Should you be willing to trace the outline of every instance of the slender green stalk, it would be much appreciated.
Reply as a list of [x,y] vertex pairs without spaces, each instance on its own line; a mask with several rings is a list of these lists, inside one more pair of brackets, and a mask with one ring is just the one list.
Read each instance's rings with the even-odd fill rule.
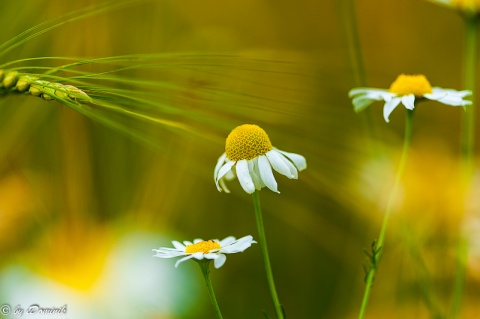
[[271,296],[274,306],[277,318],[284,319],[284,315],[283,310],[278,297],[275,286],[269,257],[268,252],[266,238],[264,229],[259,194],[257,190],[253,194],[253,201],[257,224],[259,236],[259,241],[261,249],[269,287],[270,292]]
[[360,319],[364,318],[371,290],[373,283],[383,251],[383,244],[385,240],[386,232],[394,201],[396,199],[399,185],[405,166],[411,139],[413,122],[413,110],[407,110],[407,116],[406,120],[403,147],[402,153],[394,184],[387,204],[382,225],[378,239],[372,248],[371,264],[366,276],[366,284],[361,307],[358,318]]
[[466,273],[468,248],[466,240],[461,236],[458,241],[457,245],[456,266],[456,272],[454,285],[453,298],[450,315],[452,319],[458,318],[460,311],[463,297],[465,282]]
[[213,287],[211,282],[210,275],[210,260],[200,260],[202,261],[198,261],[198,263],[200,267],[206,283],[209,293],[212,304],[213,305],[216,316],[219,319],[223,319],[221,312],[216,299]]
[[[346,38],[348,47],[348,53],[350,64],[352,71],[353,82],[355,87],[367,87],[367,81],[362,52],[360,36],[358,30],[359,30],[355,5],[354,0],[342,0],[337,4],[339,4],[343,22],[342,24],[345,38]],[[364,131],[367,132],[367,135],[373,142],[375,135],[373,121],[370,109],[365,109],[360,115],[361,120]],[[372,141],[371,146],[372,152],[376,153],[376,146]]]
[[476,76],[478,53],[478,33],[479,17],[476,15],[465,15],[465,29],[466,37],[465,44],[464,67],[464,88],[471,91],[473,104],[465,107],[465,111],[463,117],[461,155],[462,153],[462,167],[463,181],[466,183],[472,174],[474,161],[473,161],[475,137],[475,100]]
[[[472,92],[472,105],[467,105],[462,119],[461,146],[461,179],[463,194],[465,195],[470,186],[471,179],[474,169],[475,135],[475,102],[476,74],[478,54],[478,38],[479,16],[476,14],[464,14],[465,28],[465,32],[466,36],[465,40],[464,65],[464,88]],[[461,234],[457,242],[456,264],[456,271],[450,316],[450,318],[457,318],[459,315],[464,292],[465,280],[465,272],[466,272],[468,248],[466,240]]]

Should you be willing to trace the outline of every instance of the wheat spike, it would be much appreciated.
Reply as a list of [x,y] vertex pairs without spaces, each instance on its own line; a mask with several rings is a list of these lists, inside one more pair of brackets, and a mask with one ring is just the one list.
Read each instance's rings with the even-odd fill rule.
[[56,100],[60,102],[64,101],[75,102],[83,104],[93,102],[90,96],[82,90],[74,86],[42,80],[35,76],[24,74],[20,75],[17,71],[6,70],[0,69],[0,92],[4,94],[15,93],[20,93],[29,94],[33,96],[40,97],[47,101]]

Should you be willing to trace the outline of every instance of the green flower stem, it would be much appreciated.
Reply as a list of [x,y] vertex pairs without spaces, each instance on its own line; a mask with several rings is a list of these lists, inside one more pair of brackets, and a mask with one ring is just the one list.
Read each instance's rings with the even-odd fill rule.
[[478,35],[479,15],[465,15],[465,29],[466,36],[465,45],[464,68],[464,88],[471,91],[473,104],[465,107],[465,111],[463,117],[461,154],[463,163],[462,168],[463,179],[466,184],[473,173],[474,155],[475,131],[475,98],[476,76],[478,53]]
[[[344,35],[346,39],[348,47],[348,55],[350,64],[352,71],[353,82],[355,87],[367,87],[367,81],[363,58],[356,11],[355,2],[354,0],[342,0],[338,2],[339,8],[342,18],[342,23]],[[363,128],[370,140],[370,147],[373,153],[377,153],[377,147],[373,142],[376,135],[374,128],[372,115],[370,107],[359,114]]]
[[252,194],[255,213],[259,236],[259,241],[261,249],[269,287],[271,296],[274,306],[277,318],[284,319],[284,315],[276,290],[269,257],[268,252],[266,238],[263,223],[259,194],[259,193],[256,189],[255,192]]
[[[476,74],[478,54],[478,38],[479,16],[476,14],[464,14],[466,40],[465,41],[464,70],[464,88],[473,92],[471,97],[473,104],[466,106],[462,121],[461,144],[461,175],[462,189],[465,195],[469,187],[474,169],[475,124],[475,100]],[[461,234],[457,244],[456,265],[456,272],[454,284],[453,298],[451,308],[450,318],[457,318],[459,314],[463,297],[465,282],[468,248],[466,240]]]
[[457,244],[456,268],[456,272],[454,285],[453,298],[451,309],[450,318],[454,319],[458,317],[460,312],[463,296],[465,282],[466,272],[468,253],[468,247],[465,238],[460,237]]
[[407,110],[407,116],[406,120],[403,147],[402,153],[393,188],[390,195],[385,212],[382,225],[378,239],[374,247],[371,247],[374,251],[372,255],[372,263],[369,268],[365,279],[366,283],[361,307],[358,318],[360,319],[364,318],[371,290],[373,283],[383,251],[383,246],[386,234],[389,219],[395,198],[396,198],[401,179],[405,166],[411,139],[413,122],[413,110]]
[[213,287],[211,282],[210,275],[210,264],[211,260],[200,260],[202,261],[198,261],[200,267],[206,283],[209,293],[212,304],[213,305],[216,316],[219,319],[223,319],[221,312],[216,299]]

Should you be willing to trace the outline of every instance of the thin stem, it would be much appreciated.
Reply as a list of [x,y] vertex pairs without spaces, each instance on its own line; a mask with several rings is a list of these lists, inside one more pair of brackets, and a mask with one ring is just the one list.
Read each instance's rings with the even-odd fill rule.
[[461,152],[462,158],[462,167],[463,181],[467,183],[473,172],[473,161],[475,137],[475,98],[476,76],[478,53],[478,25],[479,17],[476,15],[465,15],[465,27],[466,37],[465,44],[464,67],[464,88],[471,91],[473,104],[465,106],[465,111],[463,115],[462,136]]
[[[476,74],[478,54],[478,32],[479,16],[475,14],[464,14],[466,39],[465,42],[464,68],[464,88],[472,92],[472,105],[467,105],[462,119],[461,146],[461,179],[463,194],[465,194],[469,188],[474,169],[475,135],[475,100]],[[451,308],[450,318],[454,319],[459,316],[462,301],[464,292],[465,280],[465,272],[466,272],[468,248],[466,240],[460,235],[457,243],[456,262],[456,272],[454,284],[453,298]]]
[[[342,23],[344,35],[347,41],[348,51],[347,49],[350,64],[352,71],[353,83],[355,87],[367,87],[367,81],[361,45],[361,41],[359,33],[359,28],[354,0],[342,0],[338,2],[342,19]],[[359,115],[364,129],[371,141],[373,141],[376,135],[374,129],[373,120],[370,109],[366,109]],[[373,142],[371,142],[370,148],[375,154],[377,150]]]
[[466,240],[462,237],[460,237],[457,244],[456,268],[456,272],[454,286],[453,299],[451,309],[450,318],[454,319],[458,317],[460,312],[462,302],[465,283],[466,272],[467,262],[468,248]]
[[258,230],[259,237],[259,241],[262,253],[267,279],[271,296],[274,306],[277,318],[284,319],[284,315],[276,290],[269,257],[268,252],[266,238],[263,223],[259,194],[257,190],[252,194],[256,219]]
[[360,319],[364,318],[371,290],[373,283],[383,251],[383,245],[385,238],[389,219],[395,198],[396,200],[399,185],[405,166],[411,139],[413,122],[413,110],[407,110],[407,117],[405,127],[405,132],[402,153],[393,188],[390,195],[385,212],[382,225],[378,239],[372,248],[371,264],[365,279],[366,283],[361,307],[358,318]]
[[210,275],[210,260],[206,261],[207,260],[202,260],[198,262],[205,280],[209,293],[212,304],[213,305],[216,316],[219,319],[223,319],[221,312],[216,299],[213,287],[211,282]]

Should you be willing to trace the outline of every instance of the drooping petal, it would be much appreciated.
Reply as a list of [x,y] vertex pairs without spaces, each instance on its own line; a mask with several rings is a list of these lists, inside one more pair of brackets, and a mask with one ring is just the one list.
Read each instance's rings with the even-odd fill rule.
[[267,151],[266,155],[271,165],[276,171],[285,176],[289,178],[293,178],[294,176],[292,175],[288,166],[284,161],[284,160],[283,156],[272,150],[268,152]]
[[402,103],[407,109],[412,110],[413,110],[415,106],[414,104],[415,98],[414,94],[408,94],[410,95],[403,96],[402,99]]
[[277,186],[277,183],[274,177],[270,163],[267,158],[266,156],[262,155],[258,157],[258,165],[261,178],[265,185],[271,190],[275,192],[279,193]]
[[230,192],[224,180],[224,178],[223,178],[219,180],[219,184],[223,191],[227,192],[225,193],[230,193]]
[[245,191],[246,192],[250,194],[254,192],[255,190],[255,186],[253,182],[252,178],[249,173],[248,165],[247,160],[241,160],[237,162],[236,169],[237,177],[242,187]]
[[232,169],[228,171],[223,178],[224,179],[228,181],[233,180],[235,177],[234,171]]
[[235,162],[229,161],[226,162],[220,169],[217,176],[216,177],[215,181],[218,191],[222,191],[222,190],[219,185],[218,181],[229,171],[231,170],[231,169],[235,164]]
[[278,151],[279,150],[274,149],[271,151],[277,152],[284,162],[288,167],[292,176],[291,178],[294,179],[298,179],[298,173],[297,169],[288,158]]
[[258,185],[256,185],[258,191],[259,190],[260,190],[266,186],[261,177],[259,168],[258,159],[259,158],[254,158],[253,161],[254,165],[253,166],[253,171],[258,178]]
[[305,157],[301,155],[295,153],[291,153],[280,150],[275,148],[275,150],[279,152],[285,156],[292,161],[298,170],[299,171],[301,171],[307,168],[307,165]]
[[217,179],[218,173],[220,169],[225,161],[226,157],[226,153],[223,153],[217,161],[217,163],[214,170],[214,180],[216,181]]
[[401,98],[397,97],[396,97],[394,98],[393,98],[389,101],[385,103],[383,111],[385,121],[388,123],[389,121],[389,116],[398,105],[401,101]]
[[259,173],[256,169],[255,171],[255,165],[259,165],[258,164],[257,158],[253,158],[255,159],[249,160],[247,161],[248,165],[249,173],[252,178],[253,183],[254,183],[256,191],[257,190],[261,190],[261,188],[265,186],[263,182]]
[[222,267],[226,260],[226,256],[223,254],[218,254],[218,256],[215,260],[214,258],[214,267],[217,269],[221,267]]
[[366,95],[358,95],[352,99],[352,103],[354,106],[354,111],[357,112],[357,113],[362,111],[369,107],[375,100],[376,99],[372,99]]
[[183,258],[180,259],[176,261],[175,266],[175,268],[177,268],[179,264],[185,261],[195,257],[193,253],[192,255],[188,255]]
[[211,259],[212,260],[218,258],[219,255],[215,253],[206,253],[208,254],[204,254],[203,257],[207,259]]

